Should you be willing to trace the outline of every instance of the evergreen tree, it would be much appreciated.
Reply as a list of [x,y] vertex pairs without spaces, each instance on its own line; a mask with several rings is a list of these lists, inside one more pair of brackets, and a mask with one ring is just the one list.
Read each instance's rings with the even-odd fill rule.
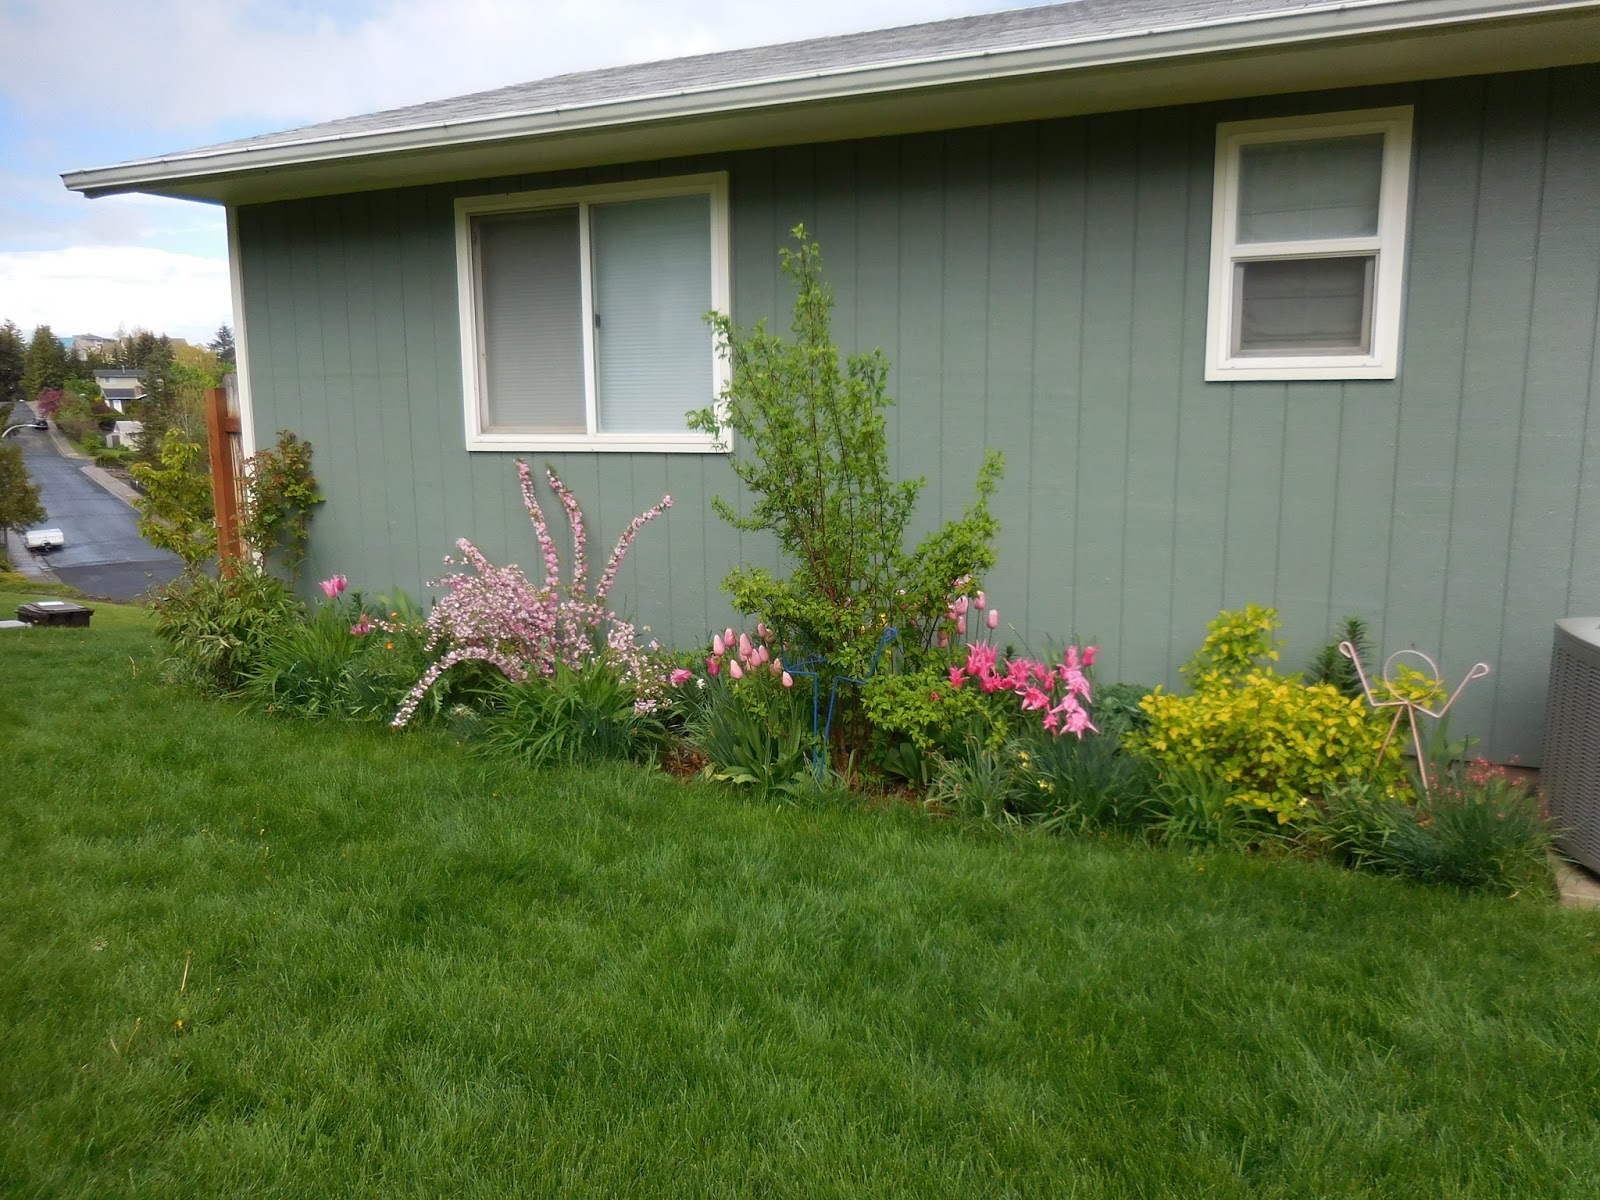
[[15,401],[22,398],[22,384],[25,356],[27,347],[20,330],[13,321],[7,320],[0,327],[0,404]]
[[231,367],[236,364],[236,352],[233,332],[230,326],[223,324],[219,328],[213,340],[208,344],[208,348],[217,354],[218,358],[224,363]]
[[[40,502],[38,488],[29,478],[21,448],[9,440],[0,443],[0,533],[7,529],[21,531],[46,519],[46,513]],[[0,563],[7,562],[4,550],[4,539],[0,536]]]
[[65,346],[57,339],[48,325],[41,325],[35,330],[24,357],[22,384],[26,394],[30,399],[49,389],[62,387],[67,373],[68,357]]

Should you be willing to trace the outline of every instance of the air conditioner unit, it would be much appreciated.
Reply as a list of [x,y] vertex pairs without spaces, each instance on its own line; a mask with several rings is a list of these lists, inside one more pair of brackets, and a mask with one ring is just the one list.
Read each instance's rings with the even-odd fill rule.
[[1557,845],[1575,861],[1600,872],[1600,618],[1570,618],[1556,622],[1547,706],[1545,745],[1540,777],[1552,817],[1561,831]]

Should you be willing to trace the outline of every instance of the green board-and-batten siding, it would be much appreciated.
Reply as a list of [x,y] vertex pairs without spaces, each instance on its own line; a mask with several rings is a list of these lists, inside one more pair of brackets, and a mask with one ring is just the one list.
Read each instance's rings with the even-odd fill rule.
[[[801,220],[818,235],[838,302],[835,331],[844,348],[882,346],[894,364],[891,442],[899,470],[928,476],[925,519],[955,515],[968,500],[982,445],[1003,449],[1009,466],[996,506],[1004,529],[990,591],[1020,641],[1075,634],[1101,642],[1108,678],[1170,683],[1218,608],[1273,603],[1284,615],[1287,663],[1300,663],[1344,613],[1366,616],[1386,650],[1414,645],[1436,654],[1452,679],[1481,658],[1497,669],[1464,696],[1462,718],[1495,756],[1537,759],[1552,621],[1600,611],[1600,429],[1596,357],[1600,267],[1600,67],[1583,67],[778,149],[253,206],[237,214],[257,438],[288,427],[311,439],[327,504],[315,516],[309,577],[341,571],[368,589],[423,592],[457,537],[470,536],[494,561],[536,562],[509,456],[463,449],[452,208],[455,196],[718,169],[731,175],[734,305],[741,323],[786,312],[776,248]],[[1401,373],[1396,381],[1206,384],[1203,373],[1214,133],[1219,120],[1390,105],[1416,105],[1416,142]],[[670,491],[674,510],[640,536],[616,593],[619,609],[680,646],[730,618],[716,583],[737,560],[773,561],[770,544],[728,529],[709,510],[712,494],[736,494],[726,463],[713,455],[529,455],[556,466],[582,499],[598,554],[632,515]]]

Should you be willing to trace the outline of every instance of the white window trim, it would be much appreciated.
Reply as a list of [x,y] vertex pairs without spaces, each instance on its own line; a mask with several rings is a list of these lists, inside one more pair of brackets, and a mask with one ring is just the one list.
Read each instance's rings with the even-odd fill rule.
[[[1392,379],[1398,374],[1411,159],[1413,109],[1409,106],[1382,108],[1218,124],[1214,190],[1205,377],[1208,381]],[[1377,236],[1371,237],[1237,244],[1240,149],[1249,144],[1371,133],[1385,134]],[[1265,356],[1232,353],[1236,267],[1240,260],[1326,257],[1354,252],[1375,254],[1370,348],[1366,353]]]
[[[522,212],[548,208],[685,195],[710,196],[711,307],[718,312],[731,312],[731,271],[727,172],[719,172],[617,183],[457,198],[455,205],[457,281],[466,449],[470,451],[599,451],[641,453],[723,453],[726,447],[707,434],[686,430],[680,433],[640,434],[497,432],[484,428],[481,388],[484,371],[484,350],[480,333],[480,296],[471,230],[473,218],[487,214]],[[596,431],[598,405],[592,320],[584,322],[583,363],[587,425]],[[586,313],[592,309],[589,221],[580,215],[581,300]],[[712,356],[714,394],[706,399],[714,406],[730,379],[730,364],[716,350],[708,327],[706,352]]]

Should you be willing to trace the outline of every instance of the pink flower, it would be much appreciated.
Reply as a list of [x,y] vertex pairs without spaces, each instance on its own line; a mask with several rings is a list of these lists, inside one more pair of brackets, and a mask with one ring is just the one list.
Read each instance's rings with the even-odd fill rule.
[[714,677],[720,674],[720,661],[714,657],[707,659],[707,666],[708,674]]
[[734,630],[730,627],[724,630],[723,638],[726,644],[731,645],[736,641]]
[[328,579],[320,582],[319,586],[327,598],[331,599],[335,598],[346,590],[347,586],[346,578],[342,575],[336,575]]
[[955,688],[961,687],[966,677],[963,669],[959,666],[953,666],[949,668],[949,681],[951,686]]
[[729,672],[732,679],[738,680],[743,678],[744,672],[738,660],[731,660],[729,666]]
[[964,636],[967,630],[966,619],[964,615],[957,617],[956,623],[957,633]]
[[1082,657],[1082,663],[1083,667],[1087,668],[1092,666],[1098,653],[1098,647],[1091,646],[1084,649]]
[[788,688],[792,688],[793,684],[793,678],[789,672],[785,671],[781,673],[781,682],[783,687]]
[[981,590],[977,591],[973,604],[975,608],[981,611],[986,608],[987,600],[985,593]]
[[357,622],[351,627],[350,632],[353,636],[360,637],[369,633],[374,626],[367,616],[364,613]]
[[1024,694],[1021,708],[1026,711],[1049,709],[1050,697],[1043,691],[1036,687],[1028,687]]
[[766,664],[770,659],[770,652],[766,644],[762,644],[756,648],[756,659],[759,663]]
[[1052,732],[1057,732],[1059,727],[1059,721],[1055,713],[1051,712],[1046,715],[1043,721],[1043,728]]
[[940,700],[940,694],[936,691],[930,692],[930,699],[936,702]]
[[1087,713],[1081,708],[1077,708],[1068,714],[1065,726],[1066,731],[1073,733],[1081,738],[1085,730],[1098,732],[1097,728],[1090,721]]
[[999,615],[998,610],[992,609],[988,611],[986,618],[986,625],[989,630],[993,630],[997,629],[999,622]]
[[676,668],[670,672],[669,681],[672,686],[679,686],[686,682],[692,678],[692,672],[685,668]]
[[969,609],[970,603],[967,597],[963,595],[957,598],[952,607],[958,617],[963,616]]
[[748,634],[741,632],[738,639],[739,656],[743,659],[749,660],[753,653],[753,648],[751,640]]
[[712,647],[713,653],[718,656],[723,655],[726,651],[726,644],[722,635],[718,634],[713,636]]
[[947,648],[949,644],[949,635],[945,632],[939,632],[937,639],[937,644],[940,649]]

